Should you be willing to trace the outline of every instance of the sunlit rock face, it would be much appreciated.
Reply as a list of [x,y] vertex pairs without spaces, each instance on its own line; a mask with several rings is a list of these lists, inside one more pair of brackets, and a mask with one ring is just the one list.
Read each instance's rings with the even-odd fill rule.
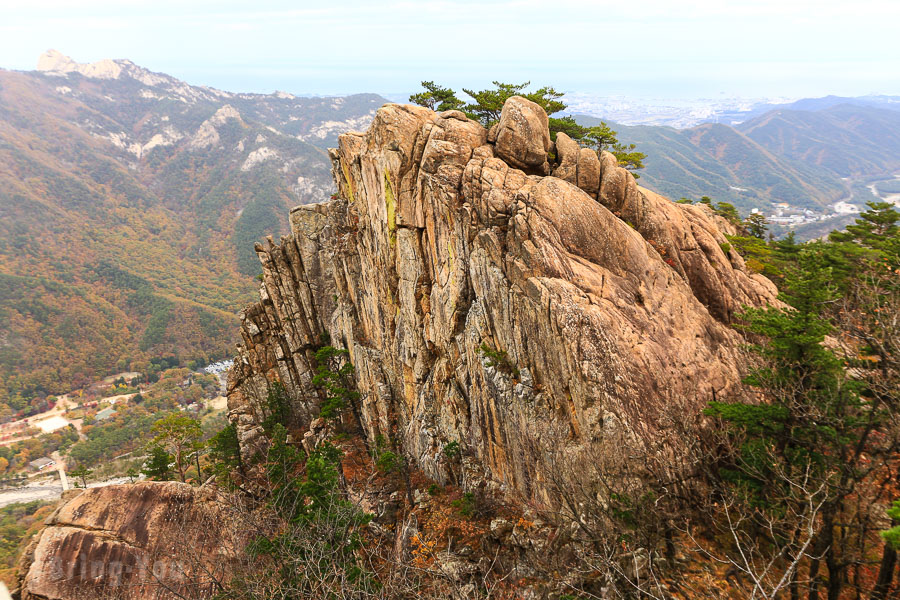
[[524,98],[512,98],[491,133],[456,110],[438,114],[416,106],[384,105],[366,133],[345,134],[331,155],[339,199],[292,210],[292,235],[256,247],[264,270],[259,302],[245,309],[238,359],[230,374],[229,408],[248,456],[262,443],[259,422],[268,382],[281,380],[292,397],[294,418],[304,425],[318,413],[319,393],[312,384],[315,351],[325,337],[349,351],[360,396],[355,411],[371,441],[380,435],[396,440],[408,460],[440,482],[452,478],[443,448],[456,441],[462,450],[465,485],[485,485],[526,499],[548,500],[546,449],[551,446],[578,456],[615,431],[638,437],[652,435],[658,413],[674,396],[699,409],[717,393],[725,393],[740,381],[739,337],[728,324],[740,307],[774,302],[775,288],[768,280],[748,273],[739,257],[724,250],[723,222],[699,207],[675,204],[637,186],[633,177],[608,154],[598,155],[560,134],[552,148],[545,114]]
[[88,77],[102,79],[116,79],[122,74],[122,68],[117,62],[107,58],[94,63],[77,63],[69,57],[56,50],[50,50],[39,57],[36,70],[53,74],[63,74],[76,72]]

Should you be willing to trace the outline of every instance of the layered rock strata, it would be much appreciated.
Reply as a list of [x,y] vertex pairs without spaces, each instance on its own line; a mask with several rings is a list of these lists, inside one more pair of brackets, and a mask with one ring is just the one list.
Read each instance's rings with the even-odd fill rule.
[[[687,398],[698,410],[717,393],[725,393],[740,380],[739,337],[728,324],[739,307],[774,301],[776,290],[767,279],[748,273],[739,257],[730,251],[715,217],[703,208],[674,204],[644,189],[606,152],[601,157],[560,134],[551,148],[545,113],[525,99],[508,100],[498,125],[489,132],[456,110],[438,114],[416,106],[384,105],[367,132],[345,134],[331,154],[339,199],[291,211],[292,235],[256,247],[264,270],[259,301],[243,312],[240,351],[229,377],[229,409],[247,454],[261,442],[260,422],[268,383],[280,379],[293,399],[294,418],[306,425],[317,413],[320,393],[312,384],[315,350],[325,339],[348,350],[361,400],[353,408],[369,438],[391,438],[411,462],[437,481],[456,479],[460,468],[464,485],[487,484],[526,499],[548,500],[546,450],[583,453],[615,429],[651,436],[656,416],[672,397]],[[461,468],[442,451],[454,442],[463,450]]]

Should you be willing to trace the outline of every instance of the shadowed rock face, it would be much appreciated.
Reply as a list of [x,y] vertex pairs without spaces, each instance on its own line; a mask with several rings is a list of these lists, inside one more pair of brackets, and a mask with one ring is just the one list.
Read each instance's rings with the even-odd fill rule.
[[[776,289],[766,279],[748,274],[738,256],[726,256],[719,244],[726,242],[713,215],[700,208],[674,204],[637,186],[632,176],[607,153],[600,157],[561,135],[557,138],[558,165],[544,165],[549,138],[545,123],[523,99],[510,99],[490,143],[486,130],[457,111],[438,114],[417,106],[384,105],[366,133],[345,134],[331,156],[340,199],[291,211],[292,235],[257,247],[264,273],[259,302],[244,311],[240,353],[229,378],[229,406],[247,454],[259,443],[260,404],[268,380],[281,380],[295,399],[294,416],[305,423],[316,414],[319,398],[312,385],[313,353],[325,333],[350,352],[361,397],[356,408],[368,436],[396,437],[406,457],[439,482],[450,479],[450,467],[441,450],[452,441],[463,449],[463,475],[469,484],[485,483],[526,498],[548,500],[543,450],[549,445],[577,455],[618,427],[634,435],[651,435],[658,412],[674,396],[688,398],[698,410],[717,392],[726,392],[739,381],[738,336],[727,324],[740,305],[773,302]],[[529,175],[516,167],[544,173],[553,166],[556,177]]]
[[177,598],[188,581],[212,587],[212,578],[224,576],[231,557],[215,498],[205,490],[174,482],[146,482],[88,489],[66,502],[47,520],[47,524],[22,557],[20,568],[21,599],[69,600],[85,598],[122,597],[133,599]]

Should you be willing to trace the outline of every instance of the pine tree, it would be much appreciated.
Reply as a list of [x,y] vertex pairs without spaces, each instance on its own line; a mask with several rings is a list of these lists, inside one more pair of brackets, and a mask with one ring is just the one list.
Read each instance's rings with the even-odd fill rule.
[[196,450],[197,445],[202,437],[202,430],[199,421],[181,413],[171,413],[155,423],[150,431],[154,434],[153,444],[162,447],[174,458],[175,468],[182,482],[186,480],[185,474],[191,452]]
[[316,351],[315,355],[317,366],[316,374],[311,382],[323,391],[324,397],[320,409],[320,416],[327,420],[338,418],[341,411],[349,405],[353,408],[353,403],[359,398],[359,393],[349,387],[348,378],[354,371],[354,367],[347,359],[349,352],[345,349],[340,349],[330,346],[324,346]]
[[141,471],[147,478],[159,481],[164,481],[170,479],[171,475],[171,466],[174,459],[161,445],[155,444],[148,448],[149,458],[145,463]]
[[560,100],[564,94],[548,86],[543,87],[533,92],[524,92],[531,83],[527,81],[521,84],[512,84],[493,81],[494,89],[479,90],[463,89],[466,94],[473,98],[473,102],[466,105],[465,110],[468,114],[472,115],[488,128],[500,120],[503,106],[508,99],[514,96],[521,96],[541,106],[549,116],[566,109],[566,104]]
[[409,97],[409,101],[413,103],[436,111],[457,110],[463,109],[466,105],[463,101],[456,97],[454,90],[440,86],[431,81],[423,81],[421,84],[425,91],[414,94]]
[[[835,281],[831,244],[813,243],[798,250],[796,267],[787,272],[780,297],[789,307],[751,309],[742,314],[748,331],[762,339],[754,348],[762,363],[751,371],[745,382],[760,394],[763,401],[712,402],[706,412],[728,424],[738,448],[728,464],[720,470],[721,479],[747,499],[752,513],[775,536],[774,541],[791,539],[799,520],[808,519],[816,528],[814,544],[808,552],[808,572],[811,600],[817,599],[820,586],[826,585],[829,599],[838,599],[849,563],[844,556],[848,529],[837,524],[856,517],[845,503],[860,486],[882,468],[884,463],[872,457],[891,454],[896,447],[890,439],[890,405],[882,400],[859,375],[860,370],[850,371],[847,353],[838,354],[826,341],[826,336],[843,335],[830,320],[837,302],[845,293]],[[821,564],[827,566],[827,579],[820,575]],[[814,521],[810,506],[820,507]]]
[[[867,202],[869,210],[862,212],[853,225],[848,225],[844,231],[831,233],[829,239],[835,243],[835,248],[844,254],[837,260],[857,264],[861,261],[877,258],[885,259],[893,268],[900,267],[900,227],[898,223],[900,216],[893,204],[886,202]],[[877,253],[877,257],[873,257],[872,253]],[[849,266],[845,270],[850,271]]]
[[768,229],[768,223],[765,217],[762,213],[756,212],[749,215],[744,219],[743,224],[744,229],[748,232],[750,236],[763,240]]
[[900,228],[897,224],[900,217],[893,204],[888,202],[867,202],[869,210],[862,212],[853,225],[848,225],[845,231],[831,233],[830,240],[837,242],[853,242],[868,248],[897,252],[896,241]]
[[632,171],[636,179],[640,177],[634,170],[644,168],[643,160],[647,157],[644,153],[637,151],[635,144],[622,144],[617,137],[617,133],[606,122],[602,121],[599,126],[593,126],[585,129],[581,137],[575,137],[584,144],[594,148],[599,153],[607,150],[615,156],[620,166]]
[[79,465],[77,468],[70,471],[69,475],[77,479],[81,479],[81,487],[86,489],[87,485],[87,479],[93,472],[93,470],[87,468],[83,465]]
[[218,480],[231,483],[231,472],[236,469],[243,474],[244,469],[236,427],[233,423],[230,423],[210,439],[207,444],[210,451],[209,455],[212,462],[212,470]]

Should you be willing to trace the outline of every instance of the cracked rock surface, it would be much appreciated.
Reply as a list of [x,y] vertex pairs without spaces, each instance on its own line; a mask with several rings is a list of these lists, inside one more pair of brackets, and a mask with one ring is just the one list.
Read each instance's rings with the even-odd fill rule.
[[[266,444],[261,427],[270,383],[280,380],[291,398],[291,427],[309,430],[318,413],[322,393],[314,386],[315,352],[325,342],[348,350],[359,398],[352,409],[372,447],[383,435],[413,466],[438,483],[485,489],[513,500],[553,505],[561,486],[578,486],[574,473],[552,472],[562,455],[576,461],[616,447],[607,440],[652,438],[669,405],[698,411],[717,395],[721,398],[741,382],[741,338],[729,324],[742,306],[777,302],[774,284],[748,271],[739,255],[725,251],[729,224],[704,207],[675,204],[643,188],[607,152],[599,156],[560,133],[551,147],[546,113],[524,98],[511,98],[490,133],[459,111],[436,113],[422,107],[387,104],[379,110],[368,132],[343,134],[331,156],[338,198],[292,210],[290,236],[256,245],[264,273],[257,302],[242,311],[241,344],[228,380],[229,417],[236,425],[242,453],[248,461]],[[170,482],[149,482],[85,490],[62,504],[22,558],[21,598],[71,600],[127,589],[127,598],[167,598],[163,580],[175,590],[184,573],[223,573],[235,546],[211,490]],[[509,527],[499,520],[490,527],[499,535]],[[308,430],[303,445],[315,444]]]
[[326,333],[333,345],[348,348],[361,398],[355,409],[371,442],[379,435],[396,440],[408,459],[439,483],[455,479],[442,449],[453,441],[461,448],[463,486],[484,485],[525,499],[548,500],[546,450],[584,453],[614,426],[636,435],[652,435],[656,417],[673,395],[685,398],[699,411],[715,394],[726,393],[740,381],[739,335],[728,325],[742,306],[775,302],[776,289],[766,278],[749,273],[736,253],[723,251],[728,224],[702,207],[678,205],[638,186],[611,154],[598,155],[560,134],[556,140],[557,162],[547,165],[548,123],[526,99],[512,98],[491,134],[456,110],[437,114],[425,108],[388,104],[379,110],[368,132],[344,134],[331,155],[339,199],[292,210],[292,235],[256,246],[264,270],[259,301],[242,313],[242,345],[229,379],[229,408],[248,456],[261,441],[259,424],[268,381],[281,380],[294,400],[293,413],[303,426],[318,413],[319,394],[312,384],[315,351]]
[[22,600],[69,600],[101,597],[102,593],[119,594],[132,600],[178,598],[181,584],[192,579],[202,581],[211,573],[221,574],[230,559],[215,499],[208,490],[174,482],[143,482],[87,489],[65,502],[48,518],[44,528],[31,543],[20,561],[20,591]]

